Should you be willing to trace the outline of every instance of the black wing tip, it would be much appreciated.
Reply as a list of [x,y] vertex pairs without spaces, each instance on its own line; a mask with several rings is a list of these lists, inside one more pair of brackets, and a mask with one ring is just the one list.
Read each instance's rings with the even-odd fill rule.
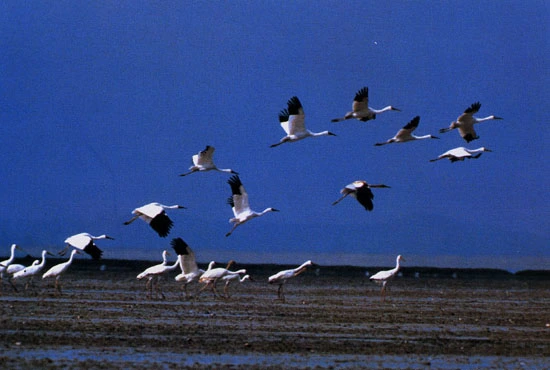
[[235,206],[234,201],[232,196],[230,196],[229,198],[228,196],[227,203],[228,204],[233,208]]
[[188,244],[180,237],[172,239],[171,243],[170,243],[176,254],[180,255],[184,255],[188,254]]
[[418,126],[420,120],[420,116],[415,116],[412,120],[408,122],[406,126],[403,127],[406,129],[410,129]]
[[463,112],[465,113],[476,113],[481,108],[481,104],[478,100],[477,102],[475,102],[468,108]]
[[157,232],[159,236],[164,238],[168,236],[173,225],[173,221],[164,213],[161,213],[151,220],[150,224],[151,228]]
[[299,110],[303,108],[301,103],[297,96],[293,96],[287,101],[288,111],[289,115],[294,115],[299,114]]
[[354,100],[356,101],[360,101],[368,97],[368,87],[364,87],[357,91]]
[[98,260],[101,259],[103,252],[102,250],[98,248],[95,244],[91,243],[90,242],[83,250],[83,251],[91,256],[94,260]]
[[280,122],[285,122],[289,120],[289,113],[287,109],[284,109],[280,111],[278,117]]
[[238,175],[233,175],[228,179],[227,183],[231,186],[232,194],[241,194],[240,189],[240,188],[242,185],[242,183]]

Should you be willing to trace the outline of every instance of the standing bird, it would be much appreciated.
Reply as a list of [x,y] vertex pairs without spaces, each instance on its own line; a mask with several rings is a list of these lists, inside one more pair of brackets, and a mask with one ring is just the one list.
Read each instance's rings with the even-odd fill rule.
[[165,249],[162,254],[163,262],[160,264],[155,265],[148,268],[141,273],[137,275],[137,279],[139,280],[147,278],[146,289],[148,292],[148,298],[152,298],[153,288],[155,291],[155,295],[157,298],[160,294],[161,299],[166,299],[163,293],[160,289],[160,281],[163,275],[170,271],[174,270],[179,264],[179,261],[177,261],[172,265],[168,265],[167,257],[170,253]]
[[239,274],[232,274],[224,276],[220,279],[225,282],[224,291],[225,296],[226,298],[230,298],[228,290],[230,283],[235,280],[239,281],[241,283],[248,280],[252,280],[249,274],[245,275],[241,278]]
[[452,162],[463,161],[467,158],[470,159],[474,158],[475,159],[479,158],[483,152],[493,152],[485,147],[481,147],[476,149],[469,149],[462,147],[457,147],[446,152],[440,155],[436,158],[429,161],[432,162],[447,158]]
[[386,290],[386,286],[389,281],[393,279],[398,272],[400,268],[400,262],[406,260],[399,254],[396,259],[396,268],[389,270],[381,271],[370,277],[370,280],[380,284],[382,284],[381,297],[382,301],[385,301]]
[[316,133],[308,130],[305,126],[305,114],[301,103],[298,98],[295,96],[288,100],[287,104],[288,108],[283,110],[279,113],[279,119],[281,127],[283,128],[287,135],[281,139],[279,143],[273,144],[269,147],[275,147],[284,143],[298,141],[308,137],[329,136],[337,136],[333,133],[328,131],[324,131]]
[[113,240],[115,239],[107,235],[94,236],[88,233],[80,233],[70,237],[65,240],[66,246],[59,254],[64,255],[69,247],[73,247],[79,250],[83,251],[88,254],[94,259],[100,259],[103,253],[103,251],[97,247],[94,241],[104,239]]
[[61,289],[61,285],[59,282],[62,274],[68,269],[72,262],[75,255],[80,253],[78,249],[73,249],[70,255],[69,260],[63,263],[58,264],[50,268],[47,272],[43,274],[42,279],[50,277],[55,277],[55,284],[54,289],[60,294],[62,293]]
[[370,188],[390,188],[389,186],[382,184],[369,184],[365,181],[361,180],[356,180],[348,185],[339,192],[344,195],[340,198],[333,202],[332,205],[335,205],[349,195],[357,199],[357,200],[366,210],[371,211],[373,210],[373,201],[374,196]]
[[259,213],[251,210],[248,199],[248,195],[240,179],[237,175],[233,175],[228,181],[232,191],[232,196],[228,198],[228,203],[232,208],[235,217],[230,219],[229,222],[233,224],[233,228],[225,235],[226,237],[232,234],[236,227],[254,218],[262,216],[269,212],[277,212],[278,210],[274,208],[267,208]]
[[38,264],[34,264],[23,269],[13,274],[13,279],[30,278],[25,285],[25,291],[31,285],[35,275],[37,274],[44,268],[46,260],[46,255],[51,255],[51,253],[43,249],[42,254],[42,261]]
[[352,106],[352,111],[347,113],[343,118],[337,118],[330,120],[333,122],[338,122],[354,118],[361,121],[365,122],[372,119],[376,119],[376,115],[388,111],[401,111],[393,106],[387,106],[379,110],[373,109],[368,106],[369,102],[368,93],[368,87],[364,87],[356,93]]
[[242,269],[235,271],[230,271],[229,269],[234,262],[232,259],[225,268],[213,268],[208,270],[203,273],[199,280],[200,283],[205,283],[206,285],[199,291],[202,292],[205,288],[211,287],[213,292],[215,296],[220,296],[216,288],[217,282],[221,279],[227,276],[234,275],[246,274],[246,269]]
[[416,115],[410,122],[397,132],[397,134],[392,138],[386,141],[387,142],[376,143],[375,146],[381,146],[386,144],[395,143],[401,143],[415,140],[428,139],[439,139],[438,137],[430,135],[416,136],[412,134],[419,125],[420,117]]
[[[181,238],[176,238],[172,240],[171,245],[178,256],[178,260],[182,273],[176,276],[175,280],[179,282],[183,282],[183,289],[185,293],[185,298],[189,297],[187,289],[187,285],[192,282],[197,280],[205,271],[198,268],[196,261],[195,254],[186,242]],[[208,269],[212,268],[215,262],[211,262]]]
[[452,122],[448,128],[440,129],[440,133],[444,133],[450,131],[454,129],[458,129],[460,134],[462,138],[468,142],[475,140],[479,138],[476,133],[474,129],[474,124],[475,124],[490,120],[500,120],[504,119],[493,115],[482,118],[477,118],[472,115],[477,113],[481,107],[481,103],[475,102],[468,108],[458,117],[456,121]]
[[10,257],[7,259],[0,262],[0,279],[2,279],[9,265],[14,261],[15,257],[15,251],[16,249],[20,249],[16,244],[12,244],[10,250]]
[[268,282],[271,284],[279,284],[278,293],[278,298],[284,302],[285,302],[284,289],[284,285],[287,280],[300,274],[304,272],[308,267],[313,266],[317,266],[310,259],[298,267],[293,269],[285,270],[279,272],[273,275],[268,278]]
[[140,218],[150,225],[151,228],[157,232],[160,237],[166,237],[169,233],[173,225],[173,221],[167,216],[165,210],[170,209],[185,209],[185,207],[178,205],[173,205],[169,206],[154,202],[137,208],[132,212],[135,216],[131,219],[125,222],[124,225],[128,225],[138,218]]
[[215,170],[220,172],[224,172],[234,174],[239,174],[231,169],[221,169],[217,168],[213,161],[213,155],[215,150],[216,149],[212,146],[207,145],[205,149],[197,154],[192,156],[193,166],[189,167],[190,172],[184,173],[179,176],[184,176],[200,171],[208,171]]

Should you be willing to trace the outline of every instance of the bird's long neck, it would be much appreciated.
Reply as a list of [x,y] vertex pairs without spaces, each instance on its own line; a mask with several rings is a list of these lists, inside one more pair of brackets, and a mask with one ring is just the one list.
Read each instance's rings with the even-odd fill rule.
[[484,152],[484,148],[479,148],[475,149],[465,149],[468,153],[473,154]]
[[481,118],[474,117],[474,123],[478,123],[486,121],[495,119],[496,118],[492,115],[490,116],[489,116]]
[[376,109],[370,108],[369,106],[369,108],[372,112],[377,113],[375,114],[381,113],[392,110],[392,106],[387,106],[383,108],[378,110]]
[[433,138],[433,136],[431,135],[424,135],[420,136],[412,135],[413,138],[417,140],[428,139]]
[[234,271],[228,271],[226,272],[230,275],[234,275],[245,274],[246,272],[245,268],[240,270]]
[[71,254],[68,261],[67,260],[67,264],[71,264],[76,253],[71,253]]
[[272,209],[271,208],[267,208],[265,209],[261,212],[256,215],[261,216],[272,211]]
[[400,268],[400,260],[398,257],[396,260],[396,267],[393,269],[396,273]]
[[42,267],[45,265],[46,258],[46,254],[45,251],[42,255],[42,260],[40,264],[38,265]]
[[328,131],[317,132],[317,133],[309,131],[310,135],[314,137],[323,136],[327,136],[332,134]]
[[9,259],[6,261],[4,261],[4,262],[6,266],[12,263],[15,258],[15,251],[16,247],[12,245],[11,252]]

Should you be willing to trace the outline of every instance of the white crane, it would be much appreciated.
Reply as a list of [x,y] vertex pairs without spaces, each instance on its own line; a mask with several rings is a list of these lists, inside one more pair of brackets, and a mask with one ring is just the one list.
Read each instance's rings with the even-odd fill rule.
[[267,208],[258,213],[250,209],[248,198],[248,195],[240,179],[237,175],[233,175],[228,181],[232,191],[232,196],[228,199],[228,203],[232,208],[234,215],[235,216],[228,221],[233,224],[232,229],[225,235],[226,237],[232,234],[236,227],[254,218],[262,216],[267,213],[272,212],[278,212],[278,210],[274,208]]
[[15,257],[15,253],[16,249],[21,249],[16,244],[12,244],[10,250],[10,257],[7,259],[0,262],[0,279],[3,279],[5,273],[9,265],[14,261]]
[[51,255],[51,253],[43,249],[42,254],[42,261],[38,264],[34,264],[23,269],[13,274],[13,279],[30,278],[25,285],[25,290],[27,290],[29,285],[31,285],[35,275],[37,274],[44,268],[46,260],[46,255]]
[[113,240],[115,239],[105,234],[97,236],[94,236],[88,233],[84,232],[69,237],[65,240],[66,246],[59,254],[64,255],[69,247],[73,247],[86,253],[90,255],[94,259],[100,259],[103,253],[103,251],[95,244],[95,240],[100,240],[104,239]]
[[[178,261],[182,272],[175,277],[175,280],[183,283],[183,289],[185,293],[185,297],[189,298],[187,289],[187,285],[194,281],[198,281],[200,277],[205,271],[199,268],[196,262],[195,254],[188,244],[180,238],[176,238],[172,240],[171,244],[178,257]],[[208,269],[212,268],[215,262],[213,261],[209,263]]]
[[381,293],[381,297],[382,301],[385,301],[386,290],[386,286],[389,281],[393,279],[398,272],[400,268],[400,262],[406,260],[399,254],[396,259],[396,267],[390,270],[381,271],[377,273],[370,277],[370,280],[382,285]]
[[454,129],[458,129],[460,134],[462,138],[468,142],[475,140],[479,138],[476,133],[474,128],[474,124],[475,124],[490,120],[502,120],[503,118],[492,115],[482,118],[477,118],[472,115],[478,112],[481,106],[481,102],[475,102],[468,108],[458,117],[456,121],[452,122],[448,128],[440,129],[440,133],[444,133],[450,131]]
[[329,136],[336,136],[335,134],[329,131],[324,131],[315,133],[305,128],[305,114],[301,103],[298,98],[295,96],[287,101],[288,109],[282,110],[279,114],[279,119],[281,127],[283,128],[287,135],[280,140],[279,143],[273,144],[269,147],[275,147],[284,143],[298,141],[308,137]]
[[140,218],[150,225],[151,228],[157,232],[160,237],[166,237],[169,233],[173,225],[173,221],[166,214],[165,210],[170,209],[185,209],[185,207],[178,205],[164,205],[159,203],[153,202],[137,208],[132,212],[135,216],[131,219],[123,223],[126,225],[130,224],[138,218]]
[[195,172],[202,171],[202,172],[207,171],[215,170],[216,171],[234,174],[239,174],[231,169],[221,169],[216,166],[213,161],[213,155],[215,150],[216,149],[212,146],[207,145],[205,149],[197,154],[192,156],[193,166],[189,167],[190,172],[184,173],[179,176],[186,176]]
[[288,279],[292,278],[304,272],[308,267],[317,266],[310,259],[301,265],[296,268],[281,271],[273,275],[268,278],[268,282],[271,284],[278,284],[279,286],[277,294],[279,299],[285,302],[284,288],[284,284],[286,283]]
[[42,279],[51,277],[55,277],[55,282],[54,289],[60,294],[62,293],[61,289],[61,285],[59,282],[62,274],[67,271],[72,262],[75,255],[81,253],[76,249],[72,249],[71,253],[68,261],[58,264],[50,268],[47,272],[42,275]]
[[396,135],[385,142],[376,143],[375,146],[380,146],[392,143],[402,143],[410,141],[426,139],[439,139],[438,137],[430,135],[417,136],[412,134],[419,125],[420,117],[416,116],[406,125],[398,131]]
[[357,180],[345,186],[345,188],[341,189],[340,193],[343,194],[340,198],[333,202],[332,205],[335,205],[349,195],[357,199],[357,200],[366,210],[371,211],[373,210],[373,201],[374,196],[370,188],[390,188],[389,186],[382,184],[370,184],[363,180]]
[[336,118],[331,120],[333,122],[338,122],[354,118],[361,121],[365,122],[372,119],[376,119],[376,115],[388,111],[399,111],[401,110],[392,106],[387,106],[379,110],[369,107],[368,87],[364,87],[356,93],[352,106],[352,111],[347,113],[344,117],[340,118]]
[[[17,292],[18,291],[15,285],[12,280],[14,274],[26,268],[27,266],[20,264],[15,264],[11,263],[7,268],[5,272],[7,275],[8,282],[10,283],[15,292]],[[40,260],[34,260],[32,264],[30,265],[33,266],[40,264]]]
[[137,275],[137,279],[140,280],[146,278],[147,280],[146,287],[146,291],[148,291],[148,298],[152,297],[153,288],[155,291],[155,296],[157,297],[160,296],[163,300],[165,297],[163,293],[160,289],[160,280],[162,276],[168,272],[173,270],[179,266],[179,261],[176,261],[173,265],[169,265],[167,258],[169,254],[168,250],[164,250],[162,254],[163,262],[160,264],[155,265],[148,268],[141,273]]
[[446,152],[440,155],[436,158],[429,161],[432,162],[447,158],[452,162],[463,161],[467,158],[470,159],[474,158],[475,159],[479,158],[483,152],[493,152],[487,148],[482,147],[475,149],[468,149],[464,147],[457,147]]
[[235,275],[246,274],[246,269],[242,269],[235,271],[230,271],[229,268],[234,262],[232,259],[225,268],[213,268],[205,271],[199,279],[199,283],[203,283],[207,284],[199,291],[201,292],[210,286],[215,296],[219,296],[216,287],[218,281],[226,276]]
[[239,281],[241,283],[246,282],[244,281],[250,280],[252,281],[251,277],[247,274],[245,275],[241,278],[239,274],[231,274],[222,277],[221,280],[225,282],[224,291],[225,296],[226,298],[230,298],[228,290],[230,283],[235,280]]

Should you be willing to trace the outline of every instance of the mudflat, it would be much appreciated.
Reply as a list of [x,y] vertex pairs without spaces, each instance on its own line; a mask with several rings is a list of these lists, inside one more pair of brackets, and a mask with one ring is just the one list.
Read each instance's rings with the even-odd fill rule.
[[[277,300],[277,286],[267,284],[267,276],[287,266],[245,266],[254,280],[241,283],[233,281],[229,287],[229,298],[216,296],[208,289],[197,296],[197,282],[187,286],[192,298],[184,296],[181,284],[174,281],[175,272],[161,280],[164,297],[146,297],[145,282],[136,280],[136,276],[146,264],[142,262],[107,262],[101,266],[90,263],[75,263],[62,278],[63,294],[54,293],[53,280],[36,279],[34,287],[24,292],[22,282],[17,282],[17,293],[4,281],[0,303],[0,368],[13,369],[45,368],[49,369],[70,368],[124,369],[133,368],[197,369],[382,368],[394,369],[411,368],[449,369],[464,368],[524,368],[541,369],[550,367],[550,280],[546,277],[525,277],[487,272],[443,276],[436,272],[407,270],[389,284],[385,302],[381,301],[379,286],[369,281],[364,268],[326,267],[311,270],[289,281],[285,287],[286,301]],[[219,283],[218,291],[223,294],[223,284]]]

